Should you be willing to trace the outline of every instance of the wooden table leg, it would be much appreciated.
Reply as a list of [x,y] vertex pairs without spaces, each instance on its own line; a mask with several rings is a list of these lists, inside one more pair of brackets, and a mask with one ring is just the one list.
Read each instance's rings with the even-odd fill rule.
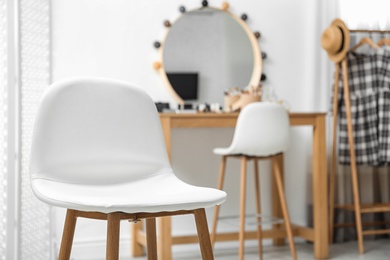
[[143,246],[138,242],[138,235],[139,231],[143,230],[143,226],[142,221],[138,221],[137,223],[130,223],[131,233],[132,237],[131,248],[131,255],[134,257],[143,256],[144,254]]
[[[276,183],[275,176],[276,175],[272,174],[272,207],[273,217],[278,218],[283,218],[282,209],[281,210],[280,200]],[[280,169],[282,180],[284,179],[284,158],[283,154],[279,154],[273,161],[272,159],[272,171],[274,171],[278,168]],[[274,239],[273,240],[273,245],[284,245],[285,243],[285,239],[283,238],[276,238]],[[280,224],[274,224],[273,227],[275,229],[279,229],[283,226]]]
[[316,259],[327,259],[329,256],[329,233],[328,226],[329,228],[328,217],[328,187],[326,141],[326,130],[325,115],[318,115],[316,121],[313,131],[313,205],[314,227],[314,254]]
[[[158,218],[158,234],[157,241],[158,255],[160,260],[172,260],[172,222],[171,217],[164,217],[162,218]],[[171,143],[171,122],[170,118],[161,118],[161,123],[165,141],[166,148],[169,159],[172,160]]]
[[168,156],[170,160],[172,160],[171,149],[171,120],[168,118],[162,118],[160,119],[164,136],[165,143]]

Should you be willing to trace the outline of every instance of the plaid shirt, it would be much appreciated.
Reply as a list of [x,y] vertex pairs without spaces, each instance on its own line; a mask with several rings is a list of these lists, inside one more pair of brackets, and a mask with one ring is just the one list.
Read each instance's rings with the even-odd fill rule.
[[[371,55],[355,53],[348,53],[347,57],[348,65],[348,74],[353,132],[355,147],[356,165],[364,165],[377,166],[387,164],[390,160],[390,115],[388,112],[390,108],[390,49],[380,48]],[[346,112],[342,82],[342,73],[341,71],[339,86],[338,100],[339,110],[339,160],[340,164],[350,164],[350,158],[347,125]]]
[[378,52],[379,83],[378,95],[379,123],[379,140],[380,150],[379,155],[381,164],[388,165],[390,164],[390,47],[386,46],[381,48]]

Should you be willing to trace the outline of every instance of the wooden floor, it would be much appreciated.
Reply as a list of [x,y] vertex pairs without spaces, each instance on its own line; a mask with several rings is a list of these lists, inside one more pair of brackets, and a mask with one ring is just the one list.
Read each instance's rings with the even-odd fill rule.
[[[352,260],[356,259],[361,260],[386,260],[390,259],[390,239],[372,241],[368,240],[364,241],[364,244],[366,251],[364,255],[359,255],[357,242],[355,241],[343,243],[338,243],[330,246],[330,259],[341,260]],[[276,247],[268,245],[264,245],[264,260],[290,260],[291,258],[290,252],[288,246]],[[219,246],[214,250],[215,260],[238,260],[238,246],[224,247]],[[173,251],[173,260],[200,260],[201,258],[199,251],[194,247],[190,247],[187,249],[178,249]],[[296,242],[298,259],[303,260],[312,260],[313,256],[312,252],[313,248],[311,244]],[[247,246],[246,251],[245,260],[258,260],[257,249],[256,245],[251,246]],[[102,260],[105,258],[88,258],[87,256],[82,258],[76,257],[71,260]],[[120,260],[146,260],[146,257],[129,258],[122,256]]]
[[[357,241],[342,243],[338,243],[330,246],[330,259],[341,260],[351,260],[355,259],[362,260],[385,260],[390,259],[390,239],[384,239],[380,240],[368,240],[364,241],[364,246],[366,250],[365,254],[359,256]],[[291,258],[290,251],[288,246],[276,247],[268,245],[264,245],[264,260],[290,260]],[[201,260],[200,253],[195,246],[182,249],[173,250],[173,260]],[[238,246],[225,247],[216,247],[214,252],[215,260],[238,260]],[[302,260],[313,260],[313,245],[303,242],[296,242],[298,259]],[[257,249],[256,245],[248,246],[246,248],[245,260],[258,260]],[[105,258],[91,258],[87,256],[83,257],[72,257],[71,260],[102,260]],[[146,257],[141,257],[131,258],[122,256],[119,260],[146,260]]]
[[[390,239],[386,240],[366,241],[364,243],[366,251],[365,255],[359,255],[358,250],[358,245],[356,241],[352,242],[340,243],[330,246],[330,259],[341,260],[351,260],[355,259],[362,260],[386,260],[390,259]],[[292,260],[288,246],[279,247],[269,246],[265,245],[264,248],[264,260]],[[214,253],[215,257],[215,260],[238,260],[238,249],[218,249],[217,247]],[[298,260],[313,260],[312,245],[305,243],[296,243]],[[174,260],[197,260],[201,259],[199,254],[195,251],[191,254],[190,252],[177,252],[174,256]],[[257,254],[257,246],[246,248],[245,260],[258,260],[259,258]],[[135,258],[140,260],[140,258]]]

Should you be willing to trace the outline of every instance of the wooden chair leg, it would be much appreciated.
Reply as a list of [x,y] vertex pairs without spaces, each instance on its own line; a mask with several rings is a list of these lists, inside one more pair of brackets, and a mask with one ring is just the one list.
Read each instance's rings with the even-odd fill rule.
[[106,260],[118,260],[119,258],[119,243],[120,221],[120,214],[116,212],[112,213],[109,213],[107,219],[107,235],[106,256]]
[[347,76],[348,74],[347,65],[347,61],[345,58],[342,62],[342,71],[344,76],[343,78],[344,94],[344,98],[346,110],[348,137],[350,149],[350,160],[352,180],[354,203],[355,216],[357,233],[358,243],[360,255],[364,253],[363,236],[362,224],[361,213],[361,207],[359,193],[359,188],[357,172],[355,152],[355,149],[353,133],[352,118],[350,102],[350,96],[348,84],[348,80]]
[[282,181],[280,165],[279,164],[275,164],[276,166],[274,170],[274,174],[277,187],[279,195],[280,201],[281,206],[284,218],[285,225],[290,247],[291,253],[294,260],[297,259],[296,251],[292,231],[287,205],[284,190],[284,186]]
[[[211,240],[212,246],[214,246],[216,239],[216,233],[217,225],[220,209],[220,205],[215,206],[214,215],[211,233]],[[226,156],[223,156],[222,159],[220,167],[219,177],[217,189],[222,190],[225,176],[226,160]]]
[[244,249],[245,243],[245,223],[246,203],[246,168],[247,160],[246,156],[242,156],[241,161],[241,173],[240,202],[240,217],[239,244],[239,260],[244,260],[244,256],[245,248]]
[[210,236],[208,228],[206,215],[205,210],[206,209],[200,209],[194,210],[194,215],[196,223],[197,230],[199,241],[202,257],[203,260],[212,260],[214,259],[211,242],[210,240]]
[[147,219],[146,220],[146,229],[147,249],[147,259],[150,260],[157,260],[157,251],[156,232],[156,219],[154,218],[149,218]]
[[333,117],[332,148],[331,165],[331,169],[329,185],[329,242],[333,244],[334,222],[334,213],[335,201],[336,169],[337,166],[336,161],[336,148],[337,128],[338,106],[338,96],[339,74],[340,68],[339,64],[336,64],[335,78],[333,96]]
[[254,159],[254,173],[255,191],[256,211],[258,216],[257,217],[257,230],[258,240],[259,260],[263,259],[262,236],[262,227],[261,223],[262,219],[260,215],[261,215],[261,201],[260,188],[259,177],[258,160]]
[[70,258],[73,240],[76,224],[77,219],[75,210],[68,209],[66,215],[66,217],[64,227],[61,244],[59,256],[58,260],[69,260]]

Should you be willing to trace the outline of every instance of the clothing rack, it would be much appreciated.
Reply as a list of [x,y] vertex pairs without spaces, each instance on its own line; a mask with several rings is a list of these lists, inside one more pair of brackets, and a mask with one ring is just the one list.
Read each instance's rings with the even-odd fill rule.
[[[350,95],[348,75],[347,52],[340,62],[335,62],[335,79],[333,93],[333,130],[331,166],[330,183],[330,231],[330,241],[332,243],[334,226],[334,209],[335,207],[348,210],[355,212],[355,216],[358,244],[360,254],[364,253],[363,239],[363,235],[390,234],[390,229],[374,230],[369,230],[363,231],[363,226],[361,214],[366,213],[390,212],[390,203],[361,204],[359,193],[359,184],[356,161],[355,146],[353,133],[352,116],[350,101]],[[346,112],[347,126],[348,139],[350,155],[350,162],[352,182],[353,200],[353,205],[335,205],[335,179],[337,163],[336,162],[336,144],[338,107],[338,97],[340,70],[342,71],[342,76],[344,100]],[[372,33],[382,33],[380,34],[390,33],[390,30],[368,30],[358,29],[356,30],[349,30],[349,33],[359,33],[363,32]],[[351,40],[349,39],[343,39],[343,42],[349,42]]]
[[357,29],[355,30],[349,30],[350,33],[378,33],[383,34],[390,33],[390,30],[367,30],[361,29]]

